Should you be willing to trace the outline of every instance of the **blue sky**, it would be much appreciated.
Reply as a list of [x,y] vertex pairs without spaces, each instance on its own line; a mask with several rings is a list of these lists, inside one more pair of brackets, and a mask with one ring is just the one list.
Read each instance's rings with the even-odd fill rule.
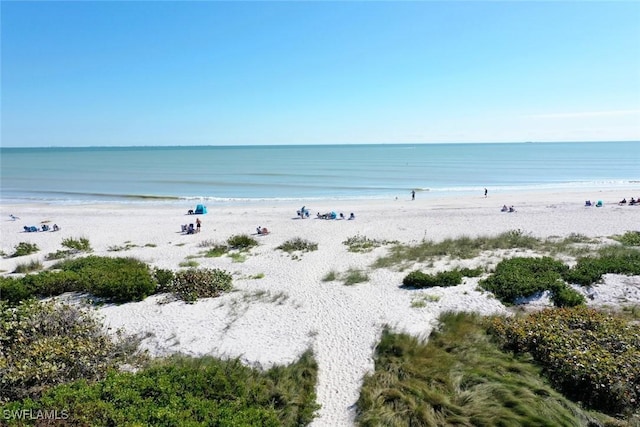
[[2,147],[56,146],[193,145],[478,142],[640,140],[640,2],[395,2],[302,2],[37,2],[1,1]]

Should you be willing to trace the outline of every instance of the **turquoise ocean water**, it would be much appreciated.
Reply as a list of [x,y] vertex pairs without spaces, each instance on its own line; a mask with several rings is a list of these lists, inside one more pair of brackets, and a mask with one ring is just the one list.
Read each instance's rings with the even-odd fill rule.
[[1,202],[7,203],[43,201],[57,203],[119,202],[181,202],[185,200],[228,202],[263,200],[291,200],[384,198],[407,195],[415,188],[419,197],[478,194],[486,187],[493,193],[505,191],[616,187],[636,193],[640,192],[640,142],[575,142],[571,143],[334,145],[313,146],[171,147],[4,148],[0,149]]

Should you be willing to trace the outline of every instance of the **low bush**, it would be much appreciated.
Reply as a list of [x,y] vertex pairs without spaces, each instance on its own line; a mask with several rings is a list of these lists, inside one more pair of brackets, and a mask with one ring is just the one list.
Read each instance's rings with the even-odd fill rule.
[[158,286],[157,292],[160,293],[166,292],[170,292],[170,287],[175,276],[175,274],[172,270],[156,268],[153,271],[153,277]]
[[446,287],[455,286],[461,284],[463,276],[460,271],[456,270],[441,272],[434,275],[427,274],[417,270],[408,274],[403,280],[402,287],[415,288]]
[[314,251],[318,249],[318,244],[309,241],[301,238],[295,238],[287,241],[275,248],[289,253],[298,251],[303,252]]
[[258,242],[254,239],[247,235],[235,235],[230,237],[227,241],[227,243],[231,249],[243,250],[247,250],[253,247],[258,245]]
[[196,301],[200,298],[216,297],[227,291],[231,290],[232,286],[232,277],[228,272],[218,269],[189,269],[182,271],[176,272],[171,284],[167,286],[167,290],[172,293],[178,298],[191,303]]
[[80,288],[98,297],[102,297],[114,302],[125,302],[141,300],[155,292],[157,286],[150,269],[144,262],[131,258],[117,258],[90,256],[82,258],[63,261],[56,266],[65,271],[72,271],[80,275]]
[[584,306],[571,308],[548,309],[533,313],[524,317],[496,318],[490,329],[505,349],[519,353],[529,353],[542,365],[549,380],[565,394],[591,407],[613,415],[637,413],[640,408],[640,337],[635,326],[622,319]]
[[11,257],[17,257],[29,255],[39,251],[38,245],[26,242],[21,242],[15,246],[14,251]]
[[640,231],[627,231],[623,235],[617,236],[612,237],[624,246],[640,246]]
[[69,416],[64,425],[105,427],[116,426],[202,426],[290,427],[310,425],[318,408],[315,392],[318,367],[311,353],[306,351],[298,361],[287,366],[277,366],[267,370],[253,369],[243,365],[239,360],[219,360],[209,357],[197,358],[175,357],[155,362],[147,368],[136,373],[110,372],[105,379],[98,382],[78,381],[72,384],[59,386],[47,392],[38,401],[28,400],[10,403],[0,408],[8,411],[30,409],[34,411],[65,407]]
[[484,272],[484,270],[482,267],[478,267],[474,269],[468,268],[464,268],[458,269],[458,270],[463,277],[477,277],[481,276]]
[[586,300],[584,296],[572,288],[563,283],[562,284],[558,283],[552,290],[551,298],[554,306],[559,307],[573,307],[584,304]]
[[13,278],[0,276],[0,303],[4,302],[10,305],[15,305],[22,301],[30,298],[34,296],[34,288],[24,283],[21,278]]
[[5,401],[37,396],[49,387],[83,378],[93,380],[103,378],[107,371],[126,361],[133,361],[132,357],[137,349],[138,340],[128,337],[121,337],[114,340],[108,335],[100,322],[87,312],[81,311],[76,307],[51,301],[42,303],[32,300],[27,300],[12,308],[0,302],[0,349],[0,399]]
[[81,278],[76,272],[70,271],[44,271],[37,274],[24,276],[21,280],[24,285],[33,290],[33,296],[42,297],[56,296],[66,292],[72,292],[82,290],[82,285]]
[[564,272],[563,276],[566,281],[570,283],[574,283],[586,286],[599,282],[604,274],[640,275],[640,253],[637,249],[621,247],[607,247],[600,250],[597,256],[579,258],[575,266]]
[[527,298],[546,290],[560,289],[563,284],[562,276],[569,268],[561,262],[548,257],[540,258],[512,258],[501,261],[496,267],[494,274],[479,282],[480,287],[493,293],[503,304],[514,304],[518,299]]

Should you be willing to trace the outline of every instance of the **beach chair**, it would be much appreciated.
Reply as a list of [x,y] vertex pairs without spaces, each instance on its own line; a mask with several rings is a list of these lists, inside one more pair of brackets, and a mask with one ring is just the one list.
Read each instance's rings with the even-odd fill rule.
[[603,207],[603,203],[602,200],[598,200],[595,206],[598,207]]

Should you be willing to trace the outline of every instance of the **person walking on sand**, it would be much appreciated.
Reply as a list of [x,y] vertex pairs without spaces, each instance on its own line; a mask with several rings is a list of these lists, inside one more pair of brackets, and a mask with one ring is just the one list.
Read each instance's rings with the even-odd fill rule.
[[413,190],[411,191],[412,199],[413,200],[415,200],[415,190]]
[[484,188],[484,194],[485,198],[487,197],[488,193],[488,192],[487,188]]
[[196,221],[196,227],[198,234],[201,230],[201,222],[199,218],[197,218]]

